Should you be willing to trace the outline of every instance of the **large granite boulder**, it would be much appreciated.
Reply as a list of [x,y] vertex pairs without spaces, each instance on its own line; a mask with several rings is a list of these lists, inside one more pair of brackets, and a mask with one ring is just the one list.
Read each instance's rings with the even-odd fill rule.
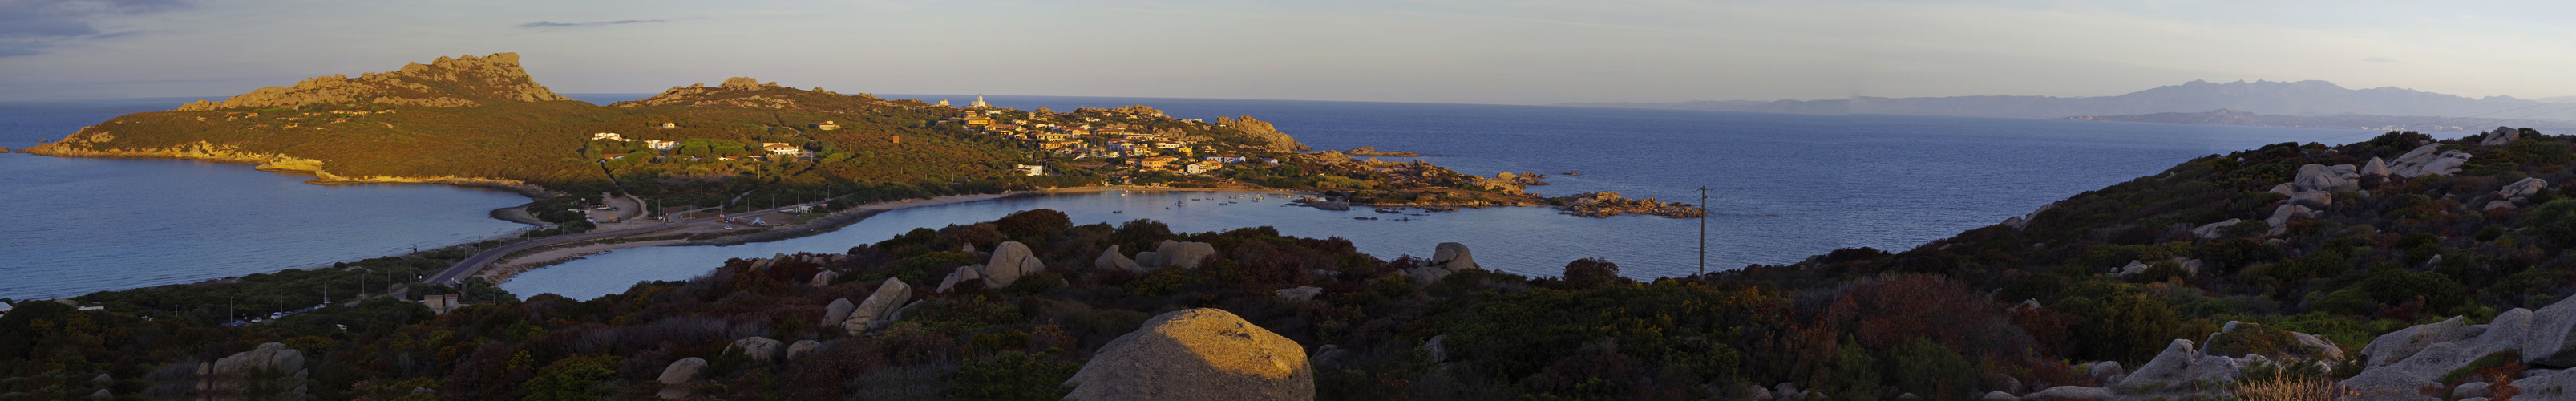
[[2544,180],[2537,178],[2526,178],[2507,185],[2495,193],[2498,197],[2507,199],[2526,198],[2547,189],[2549,184]]
[[2469,327],[2460,316],[2445,321],[2406,328],[2380,336],[2364,347],[2361,352],[2367,359],[2365,367],[2376,367],[2390,365],[2406,359],[2434,344],[2462,340],[2478,336],[2485,332],[2485,327]]
[[2576,340],[2576,321],[2576,303],[2563,300],[2531,313],[2530,330],[2522,337],[2521,348],[2526,364],[2563,367],[2576,365]]
[[984,265],[982,278],[990,288],[1000,288],[1008,286],[1025,276],[1043,272],[1044,265],[1025,244],[1014,241],[1006,241],[995,247],[989,262]]
[[701,358],[691,357],[675,361],[667,366],[665,370],[656,380],[665,386],[656,394],[659,398],[676,400],[689,397],[690,393],[688,384],[701,378],[709,363]]
[[839,298],[830,303],[827,307],[826,313],[821,323],[820,327],[831,327],[838,326],[847,320],[851,312],[855,310],[855,304],[850,301],[846,298]]
[[1223,310],[1202,308],[1169,312],[1148,320],[1136,331],[1119,337],[1104,346],[1064,385],[1074,387],[1067,400],[1312,400],[1315,396],[1314,380],[1303,349],[1298,343],[1261,328]]
[[2147,363],[2125,377],[2115,386],[2126,388],[2152,388],[2175,389],[2187,388],[2196,383],[2207,381],[2233,381],[2243,366],[2242,361],[2226,356],[2207,355],[2194,350],[2194,345],[2190,340],[2176,339],[2171,342],[2167,348]]
[[895,309],[911,298],[911,287],[899,279],[889,278],[854,309],[849,319],[842,324],[843,329],[852,335],[864,334],[891,325],[896,319],[890,318],[896,313]]
[[2417,343],[2443,338],[2458,338],[2426,345],[2399,360],[2384,363],[2379,360],[2380,354],[2365,354],[2371,356],[2368,367],[2362,373],[2344,381],[2344,385],[2360,393],[2363,399],[2388,400],[2411,400],[2424,398],[2414,391],[2431,384],[2441,376],[2487,354],[2520,348],[2533,331],[2535,312],[2518,308],[2500,314],[2487,325],[2465,326],[2458,317],[2438,323],[2413,327],[2384,335],[2373,342],[2372,347],[2388,341],[2391,345],[2378,351],[2393,355]]
[[2516,140],[2520,139],[2520,131],[2509,127],[2500,126],[2495,129],[2481,136],[2479,142],[2481,146],[2498,146],[2508,144]]
[[2113,399],[2115,395],[2109,389],[2098,387],[2066,386],[2055,386],[2023,396],[2021,400],[2036,401],[2105,401]]
[[1148,271],[1136,261],[1128,258],[1120,253],[1118,245],[1112,245],[1095,260],[1094,267],[1100,269],[1115,269],[1140,273]]
[[1437,244],[1430,264],[1454,272],[1472,269],[1480,269],[1479,265],[1474,261],[1468,247],[1462,243],[1450,242]]
[[2352,192],[2360,190],[2358,179],[2360,175],[2356,167],[2351,165],[2341,165],[2329,166],[2317,164],[2308,164],[2300,167],[2293,181],[2295,192]]
[[[1166,265],[1184,268],[1196,268],[1205,258],[1218,254],[1211,244],[1200,242],[1180,242],[1167,240],[1158,245],[1156,253]],[[1147,265],[1151,267],[1161,267],[1157,266]]]
[[728,347],[728,351],[738,351],[755,361],[766,363],[777,361],[783,342],[763,337],[755,336],[736,340]]
[[2364,175],[2378,175],[2384,177],[2390,176],[2390,169],[2387,162],[2383,159],[2378,157],[2373,157],[2360,168],[2360,173]]
[[2222,229],[2242,222],[2242,219],[2231,218],[2227,220],[2203,225],[2196,227],[2190,230],[2196,236],[2206,239],[2216,239],[2223,235]]
[[819,350],[821,343],[813,340],[800,340],[788,346],[785,351],[785,358],[792,361]]
[[2390,173],[2394,176],[2411,178],[2420,176],[2456,173],[2473,155],[2457,150],[2440,150],[2440,144],[2427,144],[2400,156],[2389,165]]
[[940,284],[933,291],[939,293],[946,293],[952,291],[957,284],[965,282],[983,281],[984,277],[981,273],[985,266],[979,265],[959,267],[944,277]]
[[817,287],[827,286],[839,277],[840,273],[836,271],[825,270],[817,273],[809,282],[810,286]]
[[201,363],[199,372],[204,381],[199,384],[200,393],[211,395],[210,399],[227,399],[254,389],[285,389],[295,395],[307,394],[306,379],[310,372],[305,366],[305,358],[300,351],[289,348],[284,344],[271,342],[259,345],[253,350],[234,354],[210,363]]

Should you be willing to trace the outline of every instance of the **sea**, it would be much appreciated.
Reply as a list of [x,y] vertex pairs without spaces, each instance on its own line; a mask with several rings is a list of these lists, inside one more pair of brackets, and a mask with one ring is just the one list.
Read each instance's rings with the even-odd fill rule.
[[[1650,278],[1791,262],[1842,247],[1900,250],[2001,221],[2075,194],[2158,173],[2184,160],[2283,142],[2345,143],[2369,139],[2379,131],[1893,115],[1815,115],[1465,104],[986,95],[998,107],[1057,110],[1146,105],[1183,119],[1253,116],[1317,149],[1371,148],[1439,155],[1422,159],[1469,174],[1547,174],[1531,191],[1551,196],[1603,191],[1708,206],[1708,219],[1630,216],[1583,218],[1530,207],[1384,213],[1285,207],[1281,196],[1196,192],[1117,191],[959,203],[888,211],[836,231],[796,239],[722,247],[651,247],[615,251],[521,274],[501,287],[519,294],[555,293],[583,299],[624,290],[637,281],[684,279],[703,274],[727,259],[803,252],[836,253],[916,228],[968,224],[1038,207],[1064,211],[1079,224],[1154,219],[1189,233],[1266,226],[1291,236],[1344,238],[1379,257],[1428,256],[1439,242],[1465,243],[1484,267],[1537,276],[1556,276],[1568,261],[1596,257],[1616,263],[1627,277]],[[519,228],[484,216],[486,210],[526,201],[507,193],[429,185],[314,186],[299,183],[308,177],[254,171],[247,166],[164,160],[55,158],[0,154],[0,200],[23,207],[0,228],[0,297],[33,298],[199,280],[381,255],[409,247],[462,242]],[[0,146],[23,147],[125,112],[163,110],[190,99],[0,103]],[[567,94],[602,105],[647,94]],[[965,104],[973,95],[881,95]],[[133,242],[139,230],[166,239]]]

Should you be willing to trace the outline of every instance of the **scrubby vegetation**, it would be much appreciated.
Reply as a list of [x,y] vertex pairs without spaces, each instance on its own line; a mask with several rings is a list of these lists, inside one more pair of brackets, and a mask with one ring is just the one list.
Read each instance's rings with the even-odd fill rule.
[[[186,392],[186,367],[266,342],[283,342],[318,355],[312,390],[320,398],[392,397],[387,389],[429,388],[456,399],[647,397],[664,365],[689,356],[710,360],[711,381],[694,390],[715,398],[877,398],[1052,399],[1065,390],[1055,387],[1103,345],[1156,313],[1194,307],[1222,308],[1313,350],[1316,387],[1323,399],[1698,399],[1740,396],[1747,386],[1789,382],[1836,399],[1967,399],[2001,385],[2105,385],[2076,364],[2107,359],[2137,367],[2177,338],[2202,340],[2231,320],[2253,324],[2207,344],[2222,351],[2304,356],[2320,352],[2287,337],[2289,331],[2318,334],[2349,352],[2380,333],[2460,314],[2479,322],[2512,307],[2538,308],[2575,292],[2576,200],[2554,188],[2529,197],[2521,207],[2481,208],[2499,187],[2529,177],[2562,184],[2574,166],[2567,137],[2529,135],[2507,146],[2444,145],[2476,154],[2461,173],[2400,179],[2372,176],[2269,237],[2270,225],[2225,227],[2206,238],[2190,229],[2231,218],[2260,223],[2283,198],[2267,191],[2306,164],[2353,164],[2403,153],[2433,139],[2415,133],[2392,133],[2350,145],[2282,144],[2188,161],[2165,173],[2070,197],[2021,226],[1993,225],[1899,252],[1849,248],[1788,265],[1643,281],[1621,276],[1614,260],[1578,259],[1550,278],[1471,269],[1425,284],[1397,272],[1427,264],[1419,258],[1366,256],[1345,240],[1284,237],[1266,228],[1178,234],[1153,221],[1074,226],[1052,211],[1029,211],[994,222],[926,229],[855,247],[835,262],[735,260],[695,280],[640,283],[625,292],[581,302],[550,295],[481,303],[438,317],[413,304],[376,300],[244,327],[207,327],[203,312],[165,305],[192,302],[148,289],[84,297],[109,307],[99,312],[34,301],[0,319],[0,373],[14,377],[0,391],[174,395]],[[831,300],[864,298],[885,278],[911,282],[921,303],[881,334],[857,335],[820,323]],[[949,271],[983,261],[963,248],[988,249],[1005,240],[1029,244],[1047,268],[1002,289],[969,282],[945,294],[928,290]],[[1209,242],[1220,252],[1201,267],[1135,273],[1092,266],[1109,245],[1132,251],[1166,240]],[[2248,368],[2239,392],[2254,398],[2296,398],[2333,389],[2315,384],[2354,370],[2265,365]],[[733,340],[754,336],[822,342],[821,349],[793,360],[763,364],[725,350]],[[1283,298],[1275,290],[1304,286],[1322,289],[1310,300]],[[2520,368],[2488,363],[2460,376]],[[805,282],[825,270],[843,272],[831,283]],[[2133,261],[2152,266],[2133,275],[2116,272]],[[102,372],[122,381],[92,382]]]

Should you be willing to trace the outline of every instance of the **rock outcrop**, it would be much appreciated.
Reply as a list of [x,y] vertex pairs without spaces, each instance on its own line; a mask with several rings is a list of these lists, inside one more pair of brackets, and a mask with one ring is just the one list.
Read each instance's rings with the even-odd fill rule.
[[2402,329],[2379,337],[2362,351],[2369,362],[2361,373],[2342,382],[2368,400],[2413,400],[2426,398],[2416,391],[2433,384],[2434,380],[2480,357],[2507,350],[2518,351],[2523,365],[2538,368],[2527,371],[2513,384],[2525,390],[2524,397],[2535,399],[2562,399],[2570,395],[2565,391],[2576,384],[2576,369],[2558,370],[2552,368],[2576,365],[2576,344],[2571,344],[2569,336],[2576,335],[2576,304],[2563,300],[2536,311],[2519,308],[2503,312],[2485,325],[2467,325],[2463,317]]
[[737,351],[755,361],[764,363],[777,362],[783,343],[777,340],[755,336],[736,340],[728,347],[728,351]]
[[795,360],[819,350],[821,343],[813,340],[800,340],[788,346],[785,351],[785,358],[790,361]]
[[203,380],[198,385],[199,392],[211,400],[246,400],[250,394],[261,393],[302,395],[309,392],[306,384],[309,373],[305,366],[305,358],[300,352],[281,343],[263,343],[253,350],[234,354],[210,363],[200,363],[198,373]]
[[836,271],[825,270],[827,271],[818,272],[808,283],[814,287],[822,287],[828,285],[839,277],[840,273]]
[[980,265],[960,266],[942,279],[941,283],[933,291],[939,293],[946,293],[954,290],[955,286],[961,283],[985,281],[982,273],[984,266]]
[[2500,126],[2495,129],[2481,136],[2480,146],[2500,146],[2510,143],[2521,138],[2521,134],[2520,130],[2508,127]]
[[850,317],[842,324],[842,328],[852,335],[858,335],[881,329],[894,323],[893,317],[896,313],[896,309],[911,297],[911,287],[899,279],[889,278],[853,310]]
[[2520,200],[2539,193],[2550,186],[2546,181],[2535,177],[2529,177],[2507,185],[2495,193],[2496,197],[2514,200]]
[[2317,164],[2308,164],[2300,167],[2293,182],[2295,192],[2323,192],[2327,193],[2360,191],[2359,182],[2360,174],[2354,165],[2339,165],[2329,166]]
[[1217,117],[1217,125],[1236,128],[1241,133],[1255,140],[1256,146],[1272,152],[1301,152],[1312,150],[1308,146],[1298,142],[1292,137],[1277,130],[1271,123],[1257,120],[1249,116],[1245,116],[1238,118]]
[[338,74],[310,78],[291,86],[262,88],[218,102],[201,100],[181,106],[173,111],[209,111],[233,108],[262,107],[298,107],[306,105],[361,105],[370,104],[431,107],[465,107],[508,102],[571,101],[534,82],[520,66],[517,54],[504,52],[481,57],[468,55],[455,58],[441,57],[429,64],[410,63],[395,72],[363,74],[354,79]]
[[2168,347],[2147,363],[2128,375],[2115,386],[2121,388],[2154,389],[2180,389],[2187,388],[2196,383],[2211,381],[2233,381],[2246,362],[2229,356],[2207,355],[2194,349],[2194,344],[2189,340],[2177,339],[2169,343]]
[[820,327],[831,327],[840,325],[847,320],[851,312],[856,309],[855,304],[850,301],[846,298],[836,299],[828,305],[824,318],[820,323]]
[[1279,289],[1274,292],[1281,298],[1298,301],[1306,301],[1312,299],[1323,292],[1322,288],[1311,286],[1302,286],[1291,288]]
[[1139,253],[1134,261],[1146,270],[1156,269],[1167,266],[1175,266],[1185,268],[1196,268],[1205,258],[1217,254],[1212,244],[1200,242],[1185,242],[1170,240],[1164,240],[1158,244],[1155,251]]
[[1453,272],[1471,269],[1479,269],[1480,267],[1474,260],[1467,246],[1461,243],[1451,242],[1437,244],[1430,265],[1449,270]]
[[996,246],[988,263],[984,265],[982,278],[989,288],[999,288],[1009,286],[1024,276],[1044,272],[1045,266],[1026,245],[1015,241],[1006,241]]
[[1136,261],[1121,254],[1118,245],[1111,245],[1095,260],[1094,267],[1101,269],[1115,269],[1140,273],[1150,271],[1142,266]]
[[2412,150],[2400,156],[2388,166],[2391,176],[2409,178],[2428,175],[2439,175],[2455,173],[2473,156],[2468,153],[2456,150],[2440,150],[2440,144],[2428,144]]
[[689,397],[691,393],[689,386],[702,377],[709,363],[701,358],[692,357],[673,361],[655,380],[665,386],[656,394],[659,398],[675,400]]
[[2361,167],[2360,173],[2364,175],[2378,175],[2383,177],[2387,177],[2391,175],[2391,171],[2388,166],[2388,163],[2381,158],[2377,157],[2373,157]]
[[2240,223],[2244,220],[2231,218],[2227,220],[2194,227],[2191,231],[2196,236],[2206,239],[2216,239],[2223,235],[2222,229],[2226,227],[2235,225]]
[[1203,308],[1169,312],[1147,320],[1137,331],[1118,337],[1106,345],[1064,385],[1073,388],[1067,400],[1312,400],[1315,396],[1314,380],[1303,349],[1298,343],[1254,325],[1227,311]]

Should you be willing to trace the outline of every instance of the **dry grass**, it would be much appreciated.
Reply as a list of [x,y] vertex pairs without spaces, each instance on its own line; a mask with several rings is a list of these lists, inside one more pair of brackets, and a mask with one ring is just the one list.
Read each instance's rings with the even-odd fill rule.
[[2313,401],[2346,400],[2356,398],[2359,393],[2328,378],[2292,376],[2241,383],[2229,388],[2241,401]]

